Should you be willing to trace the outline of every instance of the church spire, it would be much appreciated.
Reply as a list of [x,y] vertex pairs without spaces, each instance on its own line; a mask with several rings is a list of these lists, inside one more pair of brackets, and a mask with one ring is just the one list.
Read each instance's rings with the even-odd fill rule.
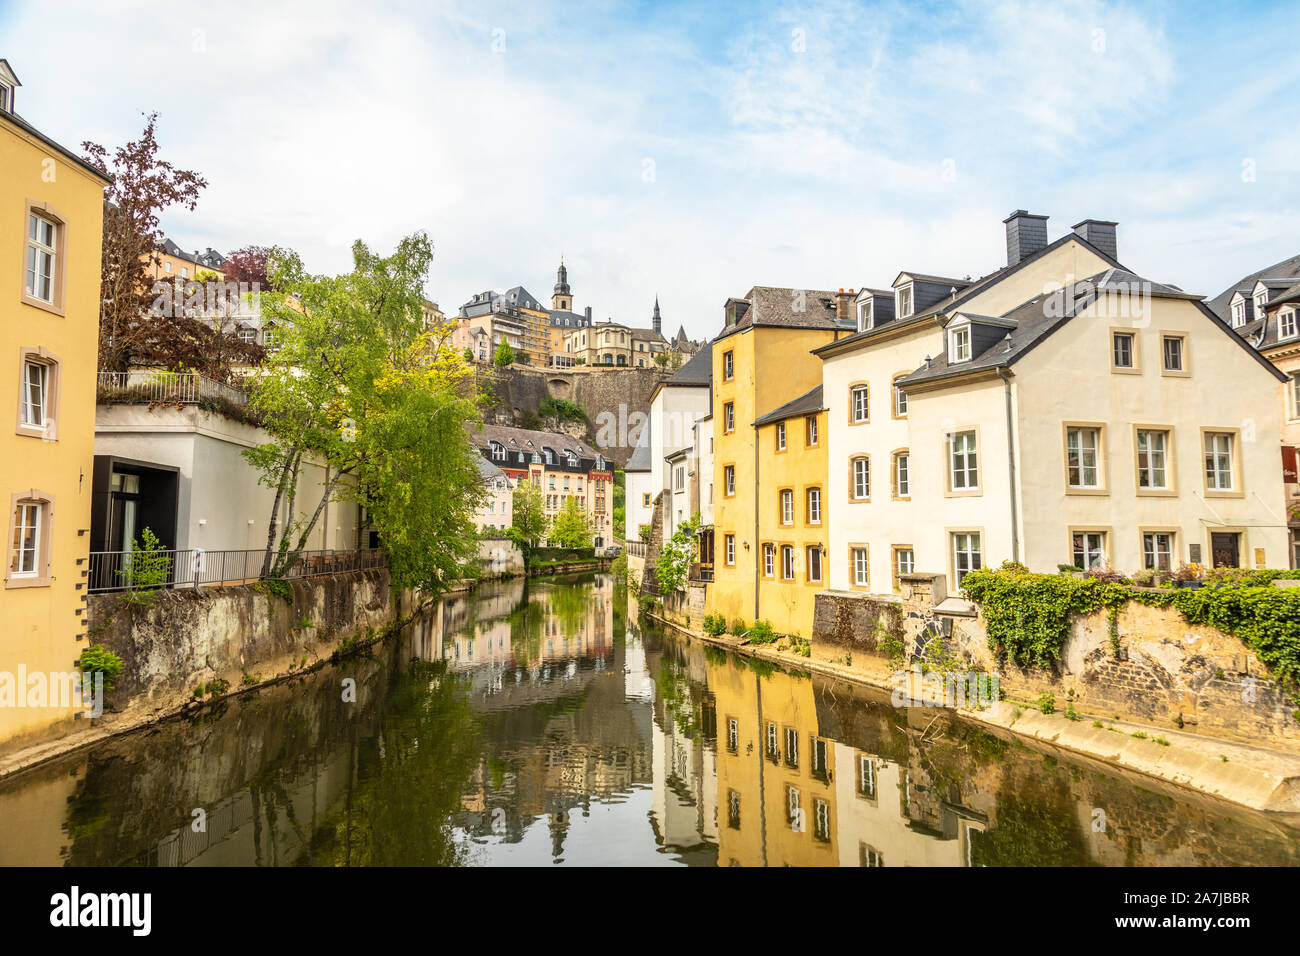
[[552,310],[557,311],[572,312],[572,296],[567,277],[567,269],[561,255],[561,262],[557,271],[557,278],[552,299]]
[[662,322],[661,318],[659,302],[656,294],[652,320],[652,327],[654,332],[658,334],[662,334],[661,329]]

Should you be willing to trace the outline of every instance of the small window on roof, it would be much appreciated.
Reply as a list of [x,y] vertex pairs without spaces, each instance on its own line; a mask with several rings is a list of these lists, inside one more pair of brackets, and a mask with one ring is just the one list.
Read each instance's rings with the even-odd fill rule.
[[963,326],[949,331],[949,361],[955,363],[970,361],[971,356],[970,326]]
[[873,326],[873,300],[869,297],[859,303],[858,308],[858,330],[863,331],[870,330]]

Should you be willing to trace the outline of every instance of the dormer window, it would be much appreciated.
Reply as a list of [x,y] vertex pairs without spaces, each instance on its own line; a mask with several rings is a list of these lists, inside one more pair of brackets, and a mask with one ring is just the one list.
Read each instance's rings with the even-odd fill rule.
[[1264,316],[1265,312],[1265,308],[1268,298],[1268,294],[1267,290],[1261,290],[1254,296],[1255,306],[1255,317],[1260,318]]
[[1296,337],[1298,333],[1297,318],[1297,313],[1295,308],[1288,308],[1280,311],[1278,316],[1279,330],[1279,339],[1283,340]]
[[1231,324],[1234,329],[1243,327],[1246,323],[1246,304],[1244,299],[1233,303],[1232,308],[1232,320]]
[[971,349],[970,330],[969,325],[954,329],[949,331],[949,362],[954,363],[965,362],[971,359]]
[[494,441],[490,442],[492,458],[497,461],[506,461],[506,449],[501,443]]
[[897,313],[900,318],[906,317],[912,314],[912,294],[913,290],[910,283],[898,289],[897,294]]
[[13,87],[4,82],[0,81],[0,111],[12,112],[13,94]]
[[858,331],[865,331],[870,330],[873,326],[873,301],[870,297],[861,301],[858,305]]

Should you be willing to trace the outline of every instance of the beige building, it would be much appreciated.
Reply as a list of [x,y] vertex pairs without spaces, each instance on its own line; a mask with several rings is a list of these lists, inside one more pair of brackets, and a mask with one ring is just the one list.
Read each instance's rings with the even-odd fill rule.
[[954,594],[967,571],[1015,559],[1040,572],[1063,566],[1172,569],[1183,563],[1275,568],[1289,562],[1279,462],[1280,425],[1273,414],[1280,372],[1212,314],[1199,297],[1143,278],[1117,262],[1115,223],[1086,219],[1055,242],[1047,242],[1046,218],[1019,210],[1006,219],[1008,265],[974,282],[903,271],[893,281],[893,309],[859,317],[859,331],[814,351],[822,360],[829,437],[830,587],[887,594],[898,586],[898,574],[917,571],[944,573]]

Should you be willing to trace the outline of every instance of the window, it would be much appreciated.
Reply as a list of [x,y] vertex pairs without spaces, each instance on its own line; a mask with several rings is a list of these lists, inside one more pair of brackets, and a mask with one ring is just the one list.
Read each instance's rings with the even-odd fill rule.
[[782,565],[782,578],[785,580],[793,580],[795,575],[794,560],[794,550],[792,546],[786,545],[781,547]]
[[966,326],[949,331],[949,361],[956,363],[968,361],[971,357],[971,349],[970,328]]
[[783,525],[791,525],[794,523],[793,518],[793,494],[792,490],[786,489],[779,492],[780,512],[780,523]]
[[1137,453],[1138,485],[1139,489],[1163,490],[1168,488],[1167,450],[1168,444],[1168,433],[1163,431],[1139,430],[1137,434]]
[[734,378],[734,355],[732,351],[728,351],[723,354],[723,379],[728,382]]
[[800,804],[800,791],[795,787],[787,786],[787,822],[795,832],[802,832],[803,828],[802,812]]
[[1172,569],[1173,549],[1173,534],[1166,532],[1151,532],[1142,534],[1143,558],[1143,567],[1149,569],[1168,571]]
[[6,84],[0,83],[0,110],[7,111],[12,111],[12,99],[13,87]]
[[1068,486],[1072,489],[1096,489],[1100,487],[1099,453],[1100,443],[1100,431],[1096,428],[1067,428],[1066,435],[1067,476]]
[[869,573],[868,552],[866,548],[859,547],[851,549],[853,573],[853,584],[858,587],[869,587]]
[[766,745],[767,755],[771,760],[775,761],[779,758],[780,752],[778,728],[774,722],[769,722],[767,726]]
[[829,771],[828,760],[828,746],[827,741],[814,735],[810,735],[810,749],[811,771],[812,775],[823,782],[828,782]]
[[23,501],[16,505],[13,520],[13,535],[11,547],[10,577],[34,577],[37,573],[41,528],[41,507],[39,503]]
[[957,433],[951,437],[950,487],[956,491],[973,490],[979,487],[976,444],[976,433],[972,431]]
[[725,562],[727,566],[735,566],[735,537],[732,533],[725,535]]
[[651,507],[651,494],[647,492],[642,494],[643,507]]
[[820,583],[822,579],[821,559],[822,553],[819,545],[814,545],[806,548],[807,574],[807,581],[810,583]]
[[685,466],[678,466],[675,470],[675,489],[679,491],[684,490],[686,486],[685,475],[686,473]]
[[806,426],[806,444],[809,448],[818,445],[818,424],[816,416],[807,416],[805,420]]
[[244,327],[237,330],[236,334],[239,340],[246,344],[256,344],[257,329]]
[[858,305],[858,331],[865,331],[872,328],[873,318],[873,301],[870,297],[861,301]]
[[1105,534],[1101,532],[1073,532],[1072,537],[1072,562],[1075,567],[1087,570],[1104,567],[1106,563],[1105,550]]
[[851,423],[862,423],[869,421],[869,391],[867,385],[858,385],[851,388]]
[[1135,369],[1134,356],[1134,333],[1116,332],[1113,336],[1113,349],[1112,360],[1114,368],[1123,369]]
[[902,498],[910,497],[909,456],[907,452],[899,452],[894,457],[894,468],[895,488],[897,497]]
[[727,402],[724,406],[724,432],[729,433],[733,432],[735,427],[734,402]]
[[1246,305],[1244,300],[1232,304],[1232,328],[1240,328],[1246,324]]
[[1164,372],[1179,373],[1184,372],[1184,336],[1167,335],[1162,337],[1163,368]]
[[897,293],[897,316],[901,318],[909,316],[912,311],[912,287],[910,284],[900,288]]
[[830,843],[831,837],[831,827],[829,805],[825,800],[814,798],[814,828],[813,832],[814,838],[820,842]]
[[735,467],[731,465],[724,466],[724,492],[726,496],[735,496]]
[[25,359],[23,371],[23,392],[21,404],[21,420],[23,425],[43,429],[46,419],[49,371],[49,365]]
[[820,488],[815,487],[807,489],[807,524],[821,524],[821,501]]
[[859,754],[857,761],[858,765],[857,769],[856,790],[858,795],[867,799],[875,799],[876,793],[876,778],[873,758],[865,754]]
[[906,417],[908,408],[907,394],[900,384],[901,377],[894,379],[893,386],[894,410],[894,417],[900,418]]
[[267,327],[263,329],[263,344],[266,349],[274,351],[280,347],[282,336],[278,328],[273,327]]
[[1287,339],[1296,337],[1298,333],[1297,316],[1296,310],[1292,308],[1280,310],[1278,316],[1279,330],[1278,334],[1280,339]]
[[776,447],[778,451],[784,451],[786,448],[786,427],[784,422],[779,422],[776,427]]
[[1261,318],[1265,315],[1265,309],[1268,299],[1268,294],[1267,290],[1261,290],[1254,298],[1255,309],[1254,316],[1256,319]]
[[789,767],[796,768],[799,766],[799,735],[797,729],[789,727],[785,729],[785,762]]
[[26,294],[32,298],[51,305],[55,304],[57,256],[59,225],[50,219],[31,211],[28,217],[28,229],[26,279]]
[[964,532],[952,534],[954,558],[954,568],[956,583],[959,588],[963,579],[968,572],[982,568],[981,555],[981,534],[971,532]]
[[740,829],[741,822],[740,813],[740,796],[737,791],[728,789],[728,824],[731,829]]
[[775,561],[775,546],[770,543],[763,544],[763,573],[765,577],[772,578],[776,575],[774,569]]
[[898,579],[905,575],[909,575],[918,567],[910,548],[896,545],[894,549],[894,588],[898,588]]
[[728,750],[734,753],[738,751],[738,720],[735,718],[727,718],[727,746]]
[[883,867],[883,856],[878,850],[864,843],[860,843],[860,867]]
[[1233,435],[1228,433],[1207,432],[1204,437],[1206,480],[1207,489],[1218,491],[1233,491]]
[[1292,374],[1289,376],[1290,396],[1290,413],[1289,418],[1292,420],[1300,419],[1300,374]]
[[852,460],[852,497],[856,500],[867,500],[870,496],[870,484],[869,457],[860,457]]
[[45,586],[50,585],[50,545],[53,537],[51,528],[53,499],[44,493],[33,491],[12,495],[8,569],[4,585],[9,588]]

